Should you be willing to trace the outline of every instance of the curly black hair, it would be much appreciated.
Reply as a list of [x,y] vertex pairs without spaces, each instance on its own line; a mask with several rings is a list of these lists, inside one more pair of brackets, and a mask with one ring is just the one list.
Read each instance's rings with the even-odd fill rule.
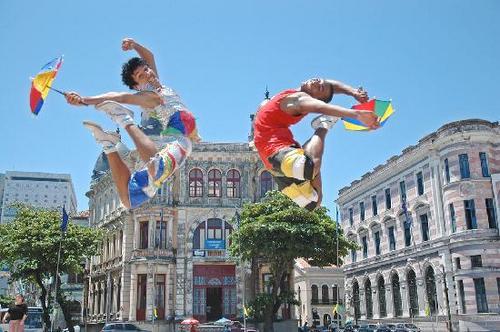
[[131,89],[134,89],[134,86],[138,83],[133,79],[132,75],[136,69],[140,66],[144,65],[148,65],[146,61],[144,59],[137,57],[133,57],[123,64],[122,69],[121,78],[122,76],[122,82]]

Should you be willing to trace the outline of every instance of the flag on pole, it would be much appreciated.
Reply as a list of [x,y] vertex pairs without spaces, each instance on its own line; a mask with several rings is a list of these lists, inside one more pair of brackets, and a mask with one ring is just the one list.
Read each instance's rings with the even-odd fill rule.
[[401,207],[403,211],[405,217],[405,221],[403,222],[409,226],[411,226],[412,222],[411,217],[408,212],[407,207],[406,201],[406,197],[405,194],[402,198],[402,205]]
[[243,306],[243,312],[245,317],[249,317],[249,311],[247,307],[245,306]]
[[332,313],[334,316],[338,311],[338,304],[337,304],[333,306]]
[[62,214],[62,219],[60,227],[61,231],[61,232],[66,233],[69,220],[69,217],[66,211],[64,206],[63,205]]

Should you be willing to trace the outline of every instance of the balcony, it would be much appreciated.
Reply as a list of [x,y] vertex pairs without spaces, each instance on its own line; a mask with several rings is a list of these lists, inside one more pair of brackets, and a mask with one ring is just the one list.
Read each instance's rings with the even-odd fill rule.
[[166,249],[155,249],[150,248],[146,249],[136,249],[131,252],[131,260],[139,260],[144,259],[148,260],[161,259],[163,260],[168,259],[172,259],[174,256],[173,250],[172,248]]
[[322,300],[316,299],[312,299],[311,301],[311,305],[334,305],[338,304],[343,305],[343,300],[341,299],[337,301],[338,300],[330,299],[320,299]]

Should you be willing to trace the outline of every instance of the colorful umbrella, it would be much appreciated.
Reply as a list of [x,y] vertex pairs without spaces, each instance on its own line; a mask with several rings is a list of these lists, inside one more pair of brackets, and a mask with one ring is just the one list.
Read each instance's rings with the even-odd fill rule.
[[186,325],[198,325],[199,323],[199,321],[193,318],[189,318],[184,320],[179,324]]
[[32,114],[38,115],[49,92],[49,88],[53,90],[64,95],[64,93],[58,90],[51,88],[52,81],[53,81],[63,61],[63,57],[61,56],[55,59],[54,59],[42,67],[41,71],[33,78],[32,83],[30,94],[30,105]]
[[[385,101],[373,99],[368,102],[356,105],[351,108],[357,110],[366,110],[374,112],[377,115],[380,122],[380,126],[384,125],[386,121],[394,112],[391,101]],[[366,131],[371,129],[363,124],[363,123],[358,120],[349,118],[342,118],[346,130],[361,131]]]

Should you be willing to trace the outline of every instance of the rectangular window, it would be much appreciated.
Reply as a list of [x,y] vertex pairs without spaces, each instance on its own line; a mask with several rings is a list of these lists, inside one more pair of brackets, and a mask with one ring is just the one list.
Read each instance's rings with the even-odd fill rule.
[[450,221],[452,233],[455,233],[456,231],[456,219],[454,207],[453,203],[450,203],[449,206]]
[[459,295],[459,299],[462,311],[462,314],[466,314],[466,313],[465,294],[463,280],[458,280]]
[[401,201],[406,201],[406,185],[404,180],[400,182],[400,197]]
[[449,183],[450,181],[450,172],[448,159],[446,158],[444,161],[445,175],[446,183]]
[[149,225],[148,221],[141,221],[139,227],[139,249],[147,249],[148,247],[148,227]]
[[471,260],[471,268],[479,268],[483,266],[482,263],[482,259],[481,255],[473,255],[475,256],[470,256]]
[[353,224],[353,208],[349,208],[349,221],[351,227]]
[[480,152],[479,155],[481,164],[482,176],[485,177],[489,177],[490,175],[489,171],[488,164],[487,154],[484,152]]
[[476,296],[476,300],[477,308],[478,313],[487,313],[488,311],[488,307],[485,288],[484,279],[485,278],[474,278],[474,284]]
[[467,229],[477,229],[477,223],[475,211],[475,207],[474,200],[465,200],[464,203],[466,221]]
[[408,222],[404,222],[404,230],[405,242],[405,246],[407,247],[411,245],[411,224]]
[[376,254],[376,255],[380,255],[380,232],[378,231],[374,233],[375,250]]
[[363,257],[364,259],[367,258],[368,254],[368,249],[367,238],[368,237],[364,236],[362,238],[363,253]]
[[461,264],[460,257],[456,257],[455,260],[455,262],[456,270],[460,270],[461,268]]
[[167,237],[167,225],[166,221],[157,220],[156,224],[155,241],[155,248],[164,249],[166,249]]
[[357,261],[357,251],[354,249],[352,249],[351,252],[351,259],[353,263]]
[[359,204],[360,212],[360,220],[363,221],[365,220],[365,209],[364,202],[360,202]]
[[496,278],[497,282],[497,290],[499,298],[500,301],[500,278]]
[[418,172],[417,175],[417,192],[419,196],[423,195],[424,193],[424,185],[423,176],[422,172]]
[[155,275],[156,282],[156,287],[154,291],[156,296],[155,303],[157,310],[158,319],[164,319],[165,314],[165,298],[166,292],[165,283],[166,285],[165,279],[166,279],[164,274],[159,274]]
[[429,234],[429,230],[428,219],[427,214],[422,214],[424,215],[420,215],[421,226],[422,236],[422,241],[428,241],[430,238]]
[[470,178],[470,171],[469,166],[468,155],[466,154],[460,154],[459,157],[459,163],[460,169],[461,179],[465,179]]
[[494,206],[494,202],[492,198],[487,198],[486,200],[485,198],[485,203],[487,212],[487,216],[488,220],[489,228],[495,229],[497,228],[496,215]]
[[392,205],[391,198],[390,188],[386,188],[385,191],[385,201],[386,209],[391,209]]
[[396,249],[395,229],[394,227],[395,226],[390,226],[388,230],[389,232],[389,249],[392,251]]
[[373,216],[379,215],[378,214],[377,199],[376,195],[374,195],[371,197],[372,205],[372,210]]

